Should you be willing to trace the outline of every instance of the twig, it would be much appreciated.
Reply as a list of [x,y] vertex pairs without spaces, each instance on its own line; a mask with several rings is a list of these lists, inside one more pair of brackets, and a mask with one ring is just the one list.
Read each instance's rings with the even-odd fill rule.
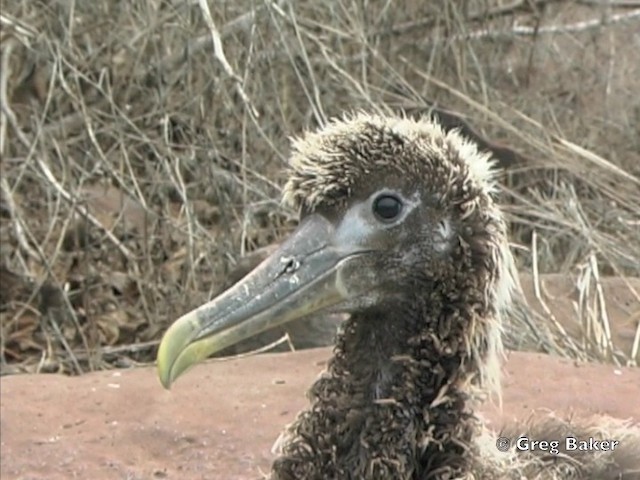
[[[465,21],[486,20],[504,15],[512,14],[525,5],[525,0],[515,0],[508,4],[496,7],[486,11],[480,11],[471,13],[464,18]],[[415,29],[423,29],[434,25],[437,21],[437,17],[427,17],[422,19],[405,22],[375,33],[380,34],[403,34]],[[548,0],[543,0],[535,3],[541,3]]]
[[12,193],[5,176],[3,176],[0,180],[1,189],[6,201],[8,211],[14,227],[14,232],[17,240],[22,250],[26,252],[28,256],[36,260],[40,261],[41,259],[37,252],[32,248],[27,239],[25,233],[25,227],[23,223],[21,215],[19,215],[18,210],[13,198]]
[[248,352],[230,356],[218,358],[210,358],[207,363],[210,362],[222,362],[250,357],[259,354],[267,352],[280,345],[286,342],[294,352],[295,350],[292,344],[289,334],[285,333],[284,335],[277,340],[271,343],[257,349]]
[[536,298],[548,317],[553,323],[560,333],[563,338],[571,347],[575,353],[582,353],[563,327],[558,321],[542,297],[540,288],[540,284],[537,249],[537,233],[534,229],[532,233],[532,266],[534,293]]
[[8,121],[14,128],[21,142],[29,148],[30,143],[18,127],[18,122],[14,112],[10,109],[7,92],[8,78],[10,74],[10,58],[15,44],[10,38],[2,48],[2,54],[0,76],[0,152],[4,153],[6,136],[6,126]]
[[[96,354],[105,356],[112,355],[116,355],[124,353],[134,353],[152,348],[157,346],[160,344],[160,340],[154,340],[152,341],[142,342],[134,344],[121,345],[101,347],[96,350]],[[83,358],[81,355],[79,358]]]
[[589,260],[591,269],[596,285],[596,290],[600,312],[601,323],[604,329],[606,347],[613,357],[613,348],[610,324],[606,306],[606,303],[604,293],[600,279],[597,262],[595,254],[591,253]]
[[[40,131],[43,134],[55,137],[71,136],[74,133],[81,127],[86,124],[86,116],[84,111],[78,111],[66,115],[57,120],[51,122],[43,126]],[[95,109],[99,109],[104,108],[106,104],[105,99],[100,99],[89,106]]]
[[[2,106],[0,113],[0,155],[4,155],[6,143],[6,123],[9,117],[13,115],[12,121],[15,121],[15,116],[8,106],[8,98],[7,91],[8,79],[10,72],[10,63],[9,61],[14,45],[12,41],[8,41],[2,52],[0,78],[0,103]],[[25,226],[22,221],[22,217],[18,214],[18,209],[14,201],[11,189],[4,174],[0,180],[0,184],[11,219],[13,220],[14,232],[19,245],[30,257],[36,260],[40,260],[39,256],[29,243],[25,234]]]
[[[193,54],[208,48],[213,44],[213,37],[209,34],[204,34],[190,41],[183,49],[164,58],[157,64],[156,70],[169,72],[174,71],[179,67]],[[220,40],[239,30],[247,30],[248,26],[253,24],[259,11],[266,7],[260,6],[234,19],[223,25],[220,34]]]
[[[79,361],[72,348],[62,332],[57,322],[53,317],[53,315],[49,312],[46,316],[50,324],[67,354],[71,360],[76,370],[76,373],[80,374],[85,373],[80,365]],[[52,359],[53,354],[50,352],[48,356]],[[72,307],[69,311],[73,312]]]
[[47,180],[63,198],[73,205],[80,214],[83,217],[99,230],[103,231],[106,236],[127,259],[132,262],[135,260],[134,254],[115,236],[111,230],[107,228],[83,205],[74,200],[74,196],[65,190],[63,186],[59,183],[49,168],[40,158],[36,158],[36,162]]
[[562,138],[556,135],[551,135],[552,140],[561,146],[585,159],[597,166],[613,172],[622,177],[640,186],[640,178],[637,177],[595,153],[580,146],[568,140]]
[[638,366],[637,358],[640,347],[640,311],[638,311],[635,316],[635,319],[638,321],[636,330],[632,347],[631,356],[629,360],[629,366]]
[[214,56],[221,64],[226,73],[234,80],[236,88],[245,105],[256,119],[260,116],[253,106],[251,101],[244,90],[242,83],[242,79],[234,72],[225,55],[220,34],[214,22],[208,5],[207,0],[199,0],[199,5],[206,24],[210,31],[214,49]]
[[578,0],[578,3],[595,6],[607,7],[616,8],[636,8],[640,7],[640,0]]
[[535,36],[543,34],[562,34],[584,32],[592,29],[630,21],[640,17],[640,9],[636,9],[631,11],[619,14],[613,15],[607,18],[597,18],[589,20],[567,24],[536,27],[517,25],[510,30],[493,30],[485,29],[464,34],[455,35],[447,38],[447,42],[454,40],[465,40],[491,38],[491,39],[504,37],[523,36]]
[[21,21],[10,15],[4,13],[0,13],[0,43],[4,43],[13,38],[15,38],[23,44],[28,46],[28,38],[34,38],[38,35],[38,31],[29,25]]

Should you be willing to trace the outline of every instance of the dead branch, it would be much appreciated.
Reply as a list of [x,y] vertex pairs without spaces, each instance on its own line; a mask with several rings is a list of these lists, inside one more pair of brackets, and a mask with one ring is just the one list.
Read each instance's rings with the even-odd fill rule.
[[640,18],[640,9],[627,12],[568,24],[534,27],[519,25],[514,26],[511,30],[492,30],[486,29],[453,36],[446,40],[464,40],[487,39],[509,38],[515,36],[526,36],[549,35],[575,33],[579,33],[616,24],[629,22]]
[[206,24],[209,29],[214,49],[214,56],[221,64],[228,76],[234,80],[237,91],[246,107],[255,119],[260,116],[253,106],[251,101],[244,90],[242,79],[236,74],[226,58],[220,34],[214,22],[208,5],[207,0],[199,0],[199,5]]

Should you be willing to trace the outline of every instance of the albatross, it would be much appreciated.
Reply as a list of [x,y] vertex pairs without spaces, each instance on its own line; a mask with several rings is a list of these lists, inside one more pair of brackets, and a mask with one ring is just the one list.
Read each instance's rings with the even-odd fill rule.
[[628,423],[573,425],[551,417],[539,425],[526,425],[528,438],[561,433],[577,435],[605,431],[619,440],[618,450],[607,455],[536,452],[499,451],[495,444],[499,434],[488,430],[474,411],[479,403],[500,392],[501,328],[510,307],[516,272],[509,247],[505,218],[497,202],[497,173],[490,155],[455,130],[445,131],[434,119],[376,115],[359,112],[331,121],[326,127],[293,140],[288,179],[283,191],[284,201],[301,213],[299,227],[263,263],[221,295],[177,320],[164,335],[158,351],[158,374],[166,389],[192,365],[236,343],[278,325],[318,313],[348,314],[338,330],[332,360],[309,390],[310,405],[285,430],[275,445],[278,453],[270,474],[271,480],[378,479],[587,479],[640,478],[637,461],[640,431]]

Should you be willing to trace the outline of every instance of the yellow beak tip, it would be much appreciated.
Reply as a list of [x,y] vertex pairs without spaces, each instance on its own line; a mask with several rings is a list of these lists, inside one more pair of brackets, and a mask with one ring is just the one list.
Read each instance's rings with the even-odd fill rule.
[[160,382],[165,389],[169,390],[173,382],[173,379],[171,373],[171,366],[166,363],[163,357],[159,351],[157,359],[157,372],[158,378]]
[[166,372],[162,370],[158,366],[158,377],[160,382],[164,389],[169,390],[170,390],[173,382],[173,380]]

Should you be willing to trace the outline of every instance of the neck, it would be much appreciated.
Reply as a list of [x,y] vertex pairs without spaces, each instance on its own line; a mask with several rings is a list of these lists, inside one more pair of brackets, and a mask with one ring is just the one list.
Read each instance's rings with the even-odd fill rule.
[[447,314],[441,309],[434,310],[433,298],[428,309],[426,305],[398,306],[381,311],[355,314],[346,322],[343,332],[338,336],[334,356],[327,371],[311,388],[312,410],[302,413],[294,426],[294,438],[284,448],[284,455],[273,464],[276,479],[310,478],[421,478],[425,472],[434,473],[434,478],[462,472],[466,469],[465,454],[475,428],[475,420],[469,407],[469,383],[478,365],[469,352],[469,345],[462,340],[467,337],[478,312],[453,310]]

